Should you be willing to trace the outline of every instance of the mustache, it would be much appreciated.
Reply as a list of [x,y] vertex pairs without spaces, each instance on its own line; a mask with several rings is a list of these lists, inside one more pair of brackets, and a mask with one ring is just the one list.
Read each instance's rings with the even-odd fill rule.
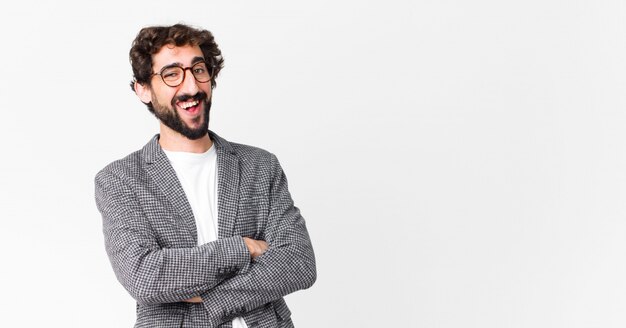
[[200,91],[194,95],[183,94],[172,99],[172,105],[173,105],[177,102],[184,102],[192,100],[195,100],[201,102],[207,99],[207,97],[208,97],[206,93],[202,91]]

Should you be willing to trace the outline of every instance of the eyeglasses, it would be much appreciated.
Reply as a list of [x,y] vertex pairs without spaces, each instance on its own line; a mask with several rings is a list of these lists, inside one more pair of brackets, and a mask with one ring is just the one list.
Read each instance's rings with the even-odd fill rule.
[[151,75],[160,75],[162,79],[165,84],[171,87],[177,87],[184,81],[186,72],[189,69],[197,82],[204,83],[209,82],[213,75],[214,71],[214,67],[209,67],[206,62],[200,61],[190,67],[173,66],[169,66],[165,67],[158,73],[154,73]]

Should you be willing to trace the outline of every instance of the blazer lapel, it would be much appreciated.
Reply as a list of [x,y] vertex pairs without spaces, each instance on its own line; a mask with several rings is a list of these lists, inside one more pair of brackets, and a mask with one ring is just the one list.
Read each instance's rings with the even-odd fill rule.
[[209,131],[210,136],[217,148],[218,188],[218,234],[219,238],[227,238],[233,236],[237,212],[239,181],[240,174],[239,169],[239,160],[234,150],[228,142],[221,138],[211,131]]
[[185,194],[173,168],[158,143],[158,134],[143,148],[143,155],[146,165],[146,170],[159,189],[166,197],[173,207],[176,212],[182,220],[182,226],[184,226],[189,234],[189,238],[192,240],[194,245],[197,245],[197,232],[193,213]]

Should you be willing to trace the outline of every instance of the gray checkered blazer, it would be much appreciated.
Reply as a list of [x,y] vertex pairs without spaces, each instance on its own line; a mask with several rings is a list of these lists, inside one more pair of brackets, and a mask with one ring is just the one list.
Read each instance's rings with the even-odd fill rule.
[[[310,287],[316,279],[315,259],[305,222],[290,197],[286,178],[275,156],[261,149],[229,142],[210,132],[217,150],[218,180],[218,240],[197,247],[197,234],[192,210],[173,169],[158,143],[158,134],[142,149],[110,164],[97,174],[95,181],[95,200],[102,215],[105,247],[117,279],[137,301],[137,319],[135,327],[230,327],[233,317],[242,316],[250,328],[273,327],[293,327],[289,310],[283,298],[287,294]],[[253,262],[241,236],[266,240],[270,248]],[[201,295],[203,303],[186,303],[180,301]]]

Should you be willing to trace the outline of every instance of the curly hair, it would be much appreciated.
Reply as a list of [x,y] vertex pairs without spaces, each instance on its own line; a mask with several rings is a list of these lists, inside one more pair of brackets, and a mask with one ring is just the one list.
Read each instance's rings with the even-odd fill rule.
[[199,29],[183,24],[176,24],[171,26],[155,26],[142,28],[137,35],[133,42],[129,53],[129,57],[133,72],[133,79],[130,84],[133,91],[135,82],[149,86],[152,73],[152,56],[158,52],[164,45],[184,46],[188,45],[199,46],[207,63],[215,68],[211,79],[211,87],[214,88],[216,84],[216,78],[223,67],[224,60],[211,32],[207,30]]

